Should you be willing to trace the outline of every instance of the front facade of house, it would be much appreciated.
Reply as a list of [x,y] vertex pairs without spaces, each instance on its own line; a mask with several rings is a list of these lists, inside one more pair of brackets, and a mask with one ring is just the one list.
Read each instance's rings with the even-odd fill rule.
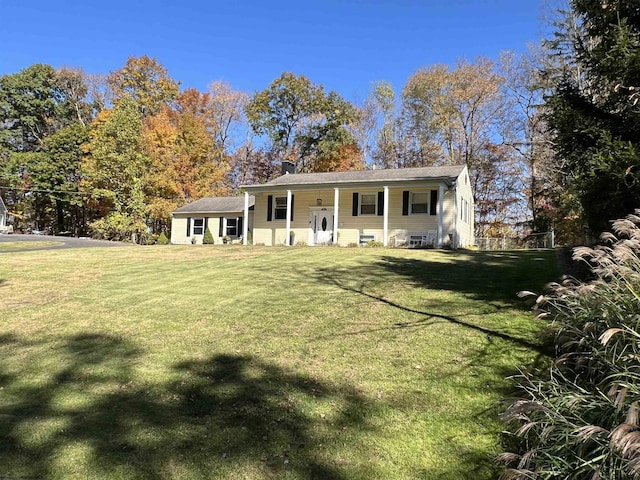
[[[253,228],[253,210],[254,200],[252,196],[245,197],[209,197],[198,200],[177,209],[172,214],[171,244],[202,244],[205,232],[209,229],[216,245],[228,242],[235,243],[243,240],[243,235],[246,235],[244,225],[247,224],[247,232]],[[245,218],[245,206],[247,215]]]
[[473,197],[467,168],[463,166],[417,168],[301,174],[285,174],[265,184],[244,186],[246,194],[255,196],[252,239],[254,244],[275,245],[307,244],[312,245],[337,244],[342,246],[361,245],[373,240],[386,246],[419,245],[456,248],[467,247],[474,244]]

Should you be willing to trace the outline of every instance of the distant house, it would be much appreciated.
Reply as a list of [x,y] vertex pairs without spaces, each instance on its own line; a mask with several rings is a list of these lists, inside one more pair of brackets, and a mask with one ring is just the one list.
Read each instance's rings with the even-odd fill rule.
[[[244,186],[246,196],[254,203],[252,240],[254,244],[277,245],[291,245],[299,242],[310,245],[336,244],[344,246],[356,244],[362,245],[373,240],[387,246],[425,246],[461,248],[474,244],[474,202],[467,166],[451,166],[300,174],[290,173],[290,166],[283,162],[283,175],[264,184]],[[243,243],[248,244],[246,221]],[[249,211],[245,209],[244,216],[248,219]]]
[[9,227],[7,224],[8,210],[4,202],[0,196],[0,233],[8,233],[13,231],[12,227]]
[[214,243],[221,244],[223,240],[238,241],[246,237],[245,224],[249,231],[252,227],[254,198],[250,196],[244,197],[211,197],[203,198],[183,206],[172,212],[171,244],[202,244],[205,231],[209,228],[214,239]]

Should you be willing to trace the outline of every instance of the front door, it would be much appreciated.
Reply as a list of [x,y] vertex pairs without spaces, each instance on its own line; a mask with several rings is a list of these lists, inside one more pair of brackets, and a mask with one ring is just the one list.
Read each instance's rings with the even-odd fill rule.
[[332,243],[333,235],[333,208],[324,208],[318,210],[312,211],[310,215],[310,223],[311,237],[314,245],[323,244],[328,244]]

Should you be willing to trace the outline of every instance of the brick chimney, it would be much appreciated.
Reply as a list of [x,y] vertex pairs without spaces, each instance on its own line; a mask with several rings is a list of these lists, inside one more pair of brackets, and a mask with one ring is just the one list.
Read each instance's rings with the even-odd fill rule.
[[295,174],[296,172],[296,168],[294,163],[289,161],[283,160],[281,166],[281,175],[291,174]]

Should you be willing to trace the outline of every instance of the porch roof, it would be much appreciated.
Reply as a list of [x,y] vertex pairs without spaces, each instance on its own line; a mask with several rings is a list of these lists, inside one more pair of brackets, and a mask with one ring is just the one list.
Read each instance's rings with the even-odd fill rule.
[[264,184],[250,185],[243,186],[244,190],[257,192],[277,189],[279,187],[297,187],[301,189],[312,187],[321,187],[330,188],[336,186],[361,186],[366,185],[404,183],[422,181],[442,182],[448,184],[453,183],[466,166],[455,165],[451,166],[391,169],[315,173],[285,174]]
[[[244,209],[244,196],[237,196],[233,197],[205,197],[183,206],[175,210],[172,214],[181,213],[233,213],[242,212]],[[255,199],[253,196],[249,196],[249,206],[253,207],[255,203]]]

